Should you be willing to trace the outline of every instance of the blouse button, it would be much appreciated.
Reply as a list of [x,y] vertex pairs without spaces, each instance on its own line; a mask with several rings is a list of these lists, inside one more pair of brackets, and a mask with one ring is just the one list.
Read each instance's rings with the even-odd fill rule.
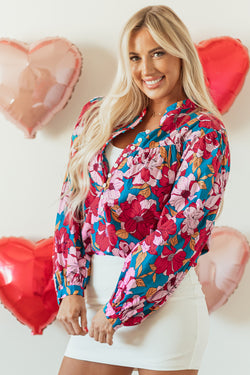
[[135,148],[135,146],[133,144],[131,147],[131,150],[134,150]]
[[114,167],[117,168],[118,166],[117,162],[116,164],[115,162]]
[[105,188],[107,184],[105,183],[103,183],[103,187]]
[[146,129],[145,133],[146,132],[147,135],[150,131],[149,129]]
[[125,153],[123,155],[124,157],[128,157],[126,156],[129,154]]
[[108,175],[108,178],[110,178],[112,174],[110,173],[108,173],[107,177]]
[[142,140],[142,138],[140,138],[139,137],[138,142],[141,142]]

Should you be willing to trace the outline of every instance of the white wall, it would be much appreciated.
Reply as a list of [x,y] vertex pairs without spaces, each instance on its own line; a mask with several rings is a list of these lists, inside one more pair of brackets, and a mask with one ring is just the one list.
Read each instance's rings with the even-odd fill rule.
[[[38,240],[53,235],[59,195],[67,161],[71,131],[81,109],[82,104],[93,96],[105,94],[114,75],[116,64],[116,49],[119,32],[122,25],[130,15],[143,6],[160,3],[159,1],[135,0],[120,1],[116,0],[70,0],[45,0],[38,2],[27,0],[7,0],[2,7],[0,13],[0,37],[6,37],[28,42],[32,42],[50,36],[60,36],[68,39],[77,45],[84,57],[83,71],[72,97],[67,106],[32,140],[25,139],[23,133],[0,113],[0,205],[1,209],[0,224],[0,236],[22,236],[32,240]],[[211,316],[211,335],[200,373],[202,375],[224,375],[247,374],[250,366],[249,348],[250,344],[250,298],[249,294],[250,274],[250,262],[239,287],[226,305]],[[10,312],[0,305],[0,373],[6,375],[56,374],[67,342],[67,336],[57,322],[46,328],[42,336],[32,336],[29,329],[18,322]],[[250,149],[250,73],[242,90],[224,120],[227,127],[231,144],[232,162],[232,172],[225,199],[223,212],[216,225],[227,225],[236,228],[250,238],[249,218],[248,214],[250,207],[250,176],[249,169]],[[200,1],[196,0],[162,0],[161,3],[171,6],[187,25],[195,42],[217,36],[227,35],[238,38],[250,49],[250,4],[248,0],[240,0],[232,2],[225,0]]]

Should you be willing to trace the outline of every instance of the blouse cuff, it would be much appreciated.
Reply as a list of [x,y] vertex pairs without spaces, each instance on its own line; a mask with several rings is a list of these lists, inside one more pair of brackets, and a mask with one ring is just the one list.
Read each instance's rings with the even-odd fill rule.
[[79,295],[83,297],[84,297],[84,288],[80,286],[76,285],[69,285],[65,286],[59,286],[58,290],[57,291],[57,300],[58,304],[60,304],[63,298],[64,298],[69,295]]
[[122,326],[122,323],[120,319],[116,317],[118,316],[117,315],[115,311],[112,307],[112,306],[109,301],[104,307],[103,310],[105,314],[107,319],[108,319],[112,322],[112,326],[115,331],[120,327]]

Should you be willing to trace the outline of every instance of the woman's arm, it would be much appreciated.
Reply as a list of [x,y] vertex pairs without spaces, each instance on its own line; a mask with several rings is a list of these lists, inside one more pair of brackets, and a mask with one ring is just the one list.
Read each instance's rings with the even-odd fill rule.
[[[75,294],[83,296],[84,294],[84,289],[88,281],[88,271],[90,264],[90,257],[88,253],[90,242],[87,237],[84,242],[81,235],[81,224],[79,223],[67,213],[67,208],[69,196],[65,194],[70,185],[69,177],[67,172],[63,182],[59,206],[56,218],[54,241],[54,252],[53,257],[54,273],[54,277],[58,300],[59,304],[65,296]],[[70,161],[76,151],[74,147],[75,146],[82,127],[81,120],[84,113],[89,107],[89,102],[83,107],[82,111],[74,128],[71,139],[70,155],[69,160]]]
[[229,150],[227,138],[225,132],[212,129],[206,132],[202,129],[201,136],[189,140],[185,144],[180,166],[170,197],[161,214],[156,230],[136,245],[130,255],[126,258],[125,265],[122,271],[115,292],[104,308],[105,315],[111,320],[114,330],[123,325],[134,325],[138,324],[153,311],[159,308],[172,294],[184,277],[189,268],[195,265],[198,257],[204,248],[209,238],[225,187],[229,170]]
[[[54,240],[54,249],[53,260],[55,285],[57,293],[58,302],[60,305],[57,318],[62,322],[67,332],[73,335],[85,335],[87,332],[87,327],[86,310],[84,296],[84,291],[89,279],[89,274],[91,251],[90,239],[87,234],[87,229],[84,239],[81,234],[82,225],[67,213],[67,208],[69,196],[64,194],[70,186],[69,175],[66,173],[61,193],[59,208],[57,213]],[[86,110],[90,107],[94,100],[85,105],[74,128],[71,140],[70,157],[70,161],[76,151],[75,146],[78,141],[78,137],[82,130],[82,117]],[[79,316],[81,321],[79,325]]]

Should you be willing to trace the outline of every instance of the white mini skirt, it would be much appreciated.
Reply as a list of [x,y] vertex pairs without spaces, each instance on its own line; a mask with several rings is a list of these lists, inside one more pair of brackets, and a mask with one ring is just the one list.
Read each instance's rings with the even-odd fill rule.
[[[130,327],[121,327],[115,332],[112,346],[97,342],[88,335],[84,336],[71,336],[64,356],[80,360],[124,366],[159,371],[194,369],[199,369],[204,352],[207,344],[209,332],[209,317],[204,295],[195,270],[191,268],[174,293],[167,302],[138,325]],[[99,309],[103,307],[110,298],[114,290],[125,259],[119,257],[94,255],[92,259],[92,268],[90,280],[86,290],[86,300],[88,327],[90,327],[92,318]]]

